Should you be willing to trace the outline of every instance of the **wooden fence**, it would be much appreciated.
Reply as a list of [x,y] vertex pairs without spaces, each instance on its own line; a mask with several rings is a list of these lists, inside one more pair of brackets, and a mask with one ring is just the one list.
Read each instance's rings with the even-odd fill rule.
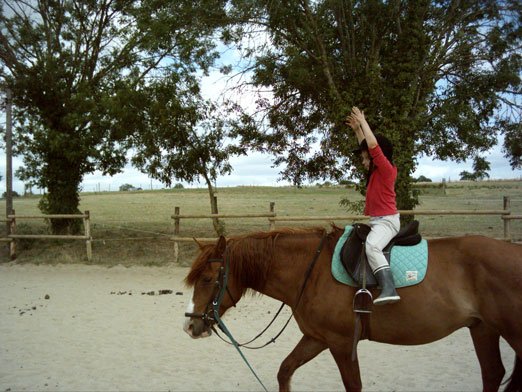
[[[88,261],[92,260],[92,238],[90,222],[91,218],[89,210],[82,214],[26,215],[16,215],[14,210],[6,219],[0,221],[9,224],[9,233],[6,237],[0,238],[0,242],[9,242],[9,251],[11,259],[16,258],[16,239],[46,239],[79,240],[85,241]],[[254,219],[262,218],[267,219],[269,231],[275,229],[277,222],[319,221],[328,222],[343,222],[364,221],[370,218],[364,215],[304,216],[278,216],[275,212],[275,203],[271,201],[267,213],[231,214],[180,214],[180,207],[175,207],[175,213],[171,217],[174,221],[174,235],[168,238],[174,242],[174,259],[179,262],[179,243],[199,241],[208,242],[216,241],[218,238],[198,238],[181,236],[181,219],[241,219],[245,218]],[[82,219],[84,224],[84,235],[24,234],[16,234],[16,221],[24,219]],[[493,210],[400,210],[400,215],[415,215],[419,216],[436,215],[493,215],[500,216],[503,221],[504,233],[503,240],[512,241],[511,221],[522,219],[522,215],[511,214],[511,205],[509,196],[503,196],[503,209]]]
[[[10,243],[10,257],[13,261],[16,257],[16,239],[49,239],[72,240],[84,240],[86,243],[87,258],[90,262],[92,258],[92,240],[90,222],[90,212],[86,211],[82,214],[53,214],[31,215],[16,215],[14,209],[12,214],[8,215],[6,220],[2,221],[10,223],[10,229],[7,236],[3,238],[0,238],[0,241]],[[16,234],[16,224],[17,220],[33,220],[35,219],[82,219],[84,226],[84,235],[64,235],[42,234]]]
[[[171,239],[175,242],[174,255],[177,263],[179,260],[179,242],[194,242],[194,240],[208,242],[217,241],[217,238],[205,238],[183,237],[180,234],[180,223],[181,219],[206,219],[221,218],[226,219],[249,218],[267,218],[269,231],[275,229],[277,222],[320,221],[326,222],[341,221],[362,221],[369,220],[370,217],[365,215],[344,215],[322,216],[277,216],[275,212],[275,203],[271,201],[268,213],[251,214],[180,214],[180,207],[175,207],[175,214],[170,217],[174,220],[174,235]],[[510,205],[510,196],[504,196],[503,201],[503,209],[491,210],[398,210],[401,215],[433,216],[434,215],[475,215],[479,216],[486,215],[493,215],[500,216],[503,221],[504,227],[504,237],[500,239],[507,241],[512,241],[511,228],[511,220],[522,219],[522,215],[515,215],[511,214]]]
[[[9,255],[11,260],[14,260],[16,257],[16,245],[14,239],[7,237],[0,237],[0,242],[8,242],[9,244]],[[14,219],[10,219],[8,218],[6,219],[1,219],[0,222],[8,224],[7,225],[7,233],[11,233],[12,232],[14,227],[15,227],[15,223]]]

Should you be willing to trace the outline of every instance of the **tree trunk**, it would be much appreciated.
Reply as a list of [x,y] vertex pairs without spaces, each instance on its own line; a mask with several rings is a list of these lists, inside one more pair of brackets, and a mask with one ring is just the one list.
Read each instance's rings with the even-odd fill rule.
[[[46,183],[47,193],[41,200],[39,204],[40,210],[46,214],[79,214],[79,187],[82,177],[76,165],[67,163],[63,158],[49,159],[47,163]],[[77,234],[81,231],[82,225],[82,219],[50,219],[51,232],[54,234]]]
[[[209,193],[211,210],[211,214],[218,214],[218,206],[217,197],[215,194],[215,190],[213,186],[211,181],[205,173],[203,176],[205,179]],[[226,233],[225,225],[223,221],[219,220],[219,218],[212,218],[213,226],[215,231],[218,236],[225,235]]]
[[[396,192],[397,206],[399,210],[413,210],[415,206],[419,204],[418,197],[412,188],[411,176],[415,169],[414,152],[413,154],[414,144],[411,129],[406,129],[414,125],[412,122],[408,124],[405,120],[396,125],[399,129],[399,135],[404,135],[397,144],[394,149],[394,162],[398,169],[398,174],[396,182]],[[410,222],[414,219],[414,215],[401,216],[401,223],[405,224]]]

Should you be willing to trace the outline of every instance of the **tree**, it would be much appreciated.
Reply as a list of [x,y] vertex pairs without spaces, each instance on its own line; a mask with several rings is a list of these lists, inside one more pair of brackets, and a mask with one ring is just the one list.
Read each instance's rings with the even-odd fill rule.
[[[197,81],[193,75],[198,71],[207,69],[215,57],[211,37],[214,28],[221,23],[224,2],[217,0],[181,0],[174,2],[163,0],[135,1],[113,1],[47,0],[29,1],[5,0],[0,11],[0,76],[13,92],[18,122],[16,152],[23,155],[25,166],[17,173],[21,180],[34,180],[38,187],[48,190],[40,205],[41,211],[49,213],[77,213],[79,201],[79,186],[85,174],[98,170],[111,175],[121,170],[125,163],[126,139],[136,131],[134,125],[141,115],[143,91],[152,80],[166,77],[178,84],[196,89]],[[51,220],[53,232],[70,231],[72,222],[65,220]]]
[[463,171],[459,174],[460,176],[460,180],[463,181],[475,181],[476,179],[473,173],[467,172],[469,171]]
[[417,178],[418,179],[413,179],[413,182],[432,182],[432,180],[431,179],[426,177],[423,175],[422,175]]
[[477,180],[482,180],[490,177],[488,173],[487,173],[490,169],[490,165],[489,163],[485,158],[477,156],[478,157],[475,157],[473,165],[474,175]]
[[[155,91],[151,92],[147,114],[144,118],[153,119],[153,125],[136,134],[131,143],[135,152],[132,159],[133,164],[152,177],[159,180],[169,187],[174,179],[193,183],[202,179],[207,186],[210,200],[210,211],[213,215],[219,213],[214,183],[218,176],[228,174],[233,170],[229,160],[233,156],[247,153],[245,149],[234,145],[228,138],[232,120],[227,120],[227,115],[221,113],[216,105],[209,101],[205,101],[198,95],[191,91],[178,91],[175,85],[169,85],[165,80],[154,85]],[[225,225],[217,218],[213,218],[214,231],[219,235],[225,235]],[[180,115],[179,109],[172,108],[184,108],[184,114]]]
[[[15,197],[20,197],[20,196],[16,191],[12,191],[12,196]],[[2,197],[4,200],[7,196],[7,192],[3,192]]]
[[125,184],[124,184],[119,187],[119,191],[123,192],[130,191],[134,191],[137,189],[132,185],[127,183]]
[[489,178],[489,174],[486,172],[490,170],[490,165],[485,158],[481,157],[475,157],[473,165],[473,173],[469,173],[468,171],[463,171],[459,174],[460,176],[460,180],[469,180],[473,181],[482,180],[485,178]]
[[356,105],[366,110],[368,121],[374,130],[389,137],[395,145],[394,159],[400,171],[396,186],[399,209],[411,209],[418,203],[411,187],[411,175],[416,167],[416,157],[423,154],[442,159],[465,160],[491,148],[501,133],[505,136],[504,148],[513,168],[522,166],[522,138],[520,93],[522,4],[514,0],[499,1],[481,0],[463,2],[454,0],[366,1],[316,1],[303,0],[294,2],[236,1],[231,14],[238,18],[238,28],[229,36],[241,42],[250,30],[258,36],[263,31],[269,44],[253,49],[248,71],[253,73],[251,83],[258,88],[272,91],[269,99],[260,98],[256,113],[251,113],[238,133],[252,146],[276,154],[275,164],[287,164],[281,176],[298,184],[306,180],[329,177],[363,177],[352,169],[359,164],[351,153],[357,142],[343,122],[352,105]]

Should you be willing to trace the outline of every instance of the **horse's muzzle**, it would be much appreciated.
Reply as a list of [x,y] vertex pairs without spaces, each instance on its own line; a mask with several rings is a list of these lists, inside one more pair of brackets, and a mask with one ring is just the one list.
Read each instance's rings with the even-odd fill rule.
[[209,337],[212,332],[210,325],[205,322],[206,316],[205,314],[197,313],[184,313],[187,318],[184,324],[183,328],[185,332],[195,339],[200,338]]

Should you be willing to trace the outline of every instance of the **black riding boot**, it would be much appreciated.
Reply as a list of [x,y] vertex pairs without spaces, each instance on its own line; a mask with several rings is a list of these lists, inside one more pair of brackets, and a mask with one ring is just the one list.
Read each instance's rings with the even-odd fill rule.
[[381,305],[393,303],[400,301],[400,297],[395,289],[392,273],[390,268],[383,268],[375,273],[375,276],[379,285],[381,289],[381,293],[379,297],[375,299],[373,303],[376,305]]

